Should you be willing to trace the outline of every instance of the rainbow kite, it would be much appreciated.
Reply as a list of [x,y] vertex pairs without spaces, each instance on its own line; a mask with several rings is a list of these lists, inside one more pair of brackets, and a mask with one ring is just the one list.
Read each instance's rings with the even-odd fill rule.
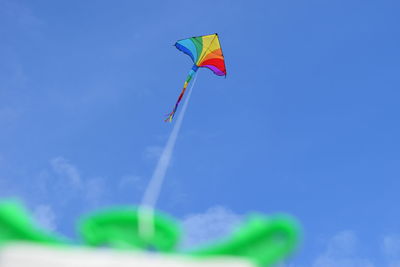
[[226,76],[226,71],[224,59],[218,36],[218,34],[210,34],[212,35],[207,35],[185,39],[176,42],[175,47],[191,57],[194,63],[194,64],[187,77],[184,84],[182,91],[179,96],[174,108],[165,121],[167,122],[171,122],[176,112],[178,106],[185,92],[188,85],[198,69],[201,67],[206,67],[213,71],[216,75],[221,76]]

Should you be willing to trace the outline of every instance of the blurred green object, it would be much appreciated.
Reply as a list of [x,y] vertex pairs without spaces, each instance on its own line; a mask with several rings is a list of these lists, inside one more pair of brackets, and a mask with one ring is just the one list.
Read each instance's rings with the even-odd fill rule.
[[154,235],[148,240],[139,235],[139,214],[137,210],[126,208],[114,208],[112,209],[95,213],[81,220],[79,230],[85,242],[92,246],[108,246],[121,249],[133,248],[145,250],[153,249],[157,251],[166,252],[173,251],[179,241],[180,233],[178,225],[174,220],[160,213],[154,214]]
[[61,238],[54,235],[46,232],[42,230],[32,221],[28,215],[27,211],[17,202],[13,201],[5,202],[0,204],[0,245],[14,241],[28,241],[40,243],[45,244],[62,244],[66,243],[66,239]]
[[[81,219],[79,225],[79,231],[86,245],[98,247],[108,246],[115,249],[154,250],[164,253],[174,253],[199,258],[211,258],[225,256],[236,257],[248,260],[259,266],[270,266],[283,260],[292,254],[297,247],[300,239],[300,227],[294,219],[285,215],[269,217],[256,214],[249,216],[245,224],[232,233],[226,239],[190,252],[179,252],[176,248],[180,239],[180,232],[177,221],[161,213],[156,213],[153,218],[154,226],[154,233],[151,238],[143,238],[139,232],[139,213],[134,209],[121,207],[101,211],[90,214]],[[75,245],[66,239],[43,231],[32,222],[25,209],[17,202],[2,202],[0,206],[0,245],[15,241],[25,241],[50,245]]]
[[213,245],[205,247],[192,253],[192,255],[204,257],[219,256],[233,256],[247,259],[261,266],[269,266],[278,262],[284,259],[294,251],[298,243],[300,230],[295,220],[287,216],[266,217],[261,215],[254,215],[249,217],[248,222],[240,228],[224,241],[217,242]]

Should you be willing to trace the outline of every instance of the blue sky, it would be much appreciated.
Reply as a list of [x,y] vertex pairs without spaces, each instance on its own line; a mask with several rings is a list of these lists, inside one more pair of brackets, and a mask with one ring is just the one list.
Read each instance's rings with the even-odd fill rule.
[[173,106],[191,66],[190,58],[173,48],[175,40],[202,34],[219,33],[226,61],[228,75],[226,79],[214,75],[208,70],[200,70],[158,207],[185,222],[189,229],[202,228],[202,233],[189,233],[195,238],[205,240],[220,231],[191,226],[217,220],[223,229],[252,211],[270,214],[285,212],[296,216],[303,226],[305,239],[301,249],[286,265],[319,267],[400,266],[400,211],[398,207],[400,182],[400,130],[399,117],[400,55],[399,2],[394,0],[237,1],[43,1],[0,0],[0,197],[19,197],[45,226],[71,237],[75,235],[74,225],[79,215],[101,207],[123,204],[138,204],[172,126],[162,121]]

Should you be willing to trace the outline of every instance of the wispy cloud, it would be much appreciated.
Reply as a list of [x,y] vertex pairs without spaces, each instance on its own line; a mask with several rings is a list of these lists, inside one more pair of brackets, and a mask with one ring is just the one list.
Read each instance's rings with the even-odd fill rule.
[[383,237],[382,244],[382,251],[385,256],[386,256],[388,264],[388,267],[400,267],[400,235],[390,234],[392,235],[386,235]]
[[354,232],[350,231],[343,231],[338,233],[329,240],[328,240],[326,249],[321,255],[317,257],[312,265],[314,267],[375,267],[374,263],[369,259],[365,257],[359,256],[357,253],[359,242],[357,237]]
[[54,230],[57,228],[56,223],[56,216],[54,211],[52,207],[49,205],[42,204],[35,207],[33,213],[34,217],[40,226],[41,226],[49,230]]
[[[53,158],[49,159],[47,166],[43,167],[36,175],[26,175],[27,171],[23,170],[23,176],[16,179],[12,179],[0,177],[0,192],[3,198],[8,197],[17,198],[24,202],[29,209],[43,224],[52,229],[55,227],[55,221],[66,220],[66,216],[72,215],[76,216],[90,210],[96,209],[102,206],[108,206],[120,200],[115,200],[115,194],[122,194],[121,198],[130,203],[139,202],[143,194],[146,181],[139,176],[131,175],[126,175],[121,178],[117,177],[111,182],[105,177],[85,174],[84,169],[80,167],[72,161],[62,156],[58,156]],[[126,200],[126,195],[130,197]]]
[[386,262],[384,265],[376,263],[371,257],[360,255],[360,251],[363,249],[362,243],[353,231],[343,231],[338,233],[328,240],[325,251],[315,259],[312,265],[314,267],[375,267],[379,266],[394,267],[400,267],[400,235],[385,235],[381,240],[380,246],[382,254],[381,255],[384,262]]
[[51,175],[51,182],[47,177],[46,181],[48,190],[56,189],[60,191],[61,187],[63,195],[71,196],[74,199],[82,201],[87,206],[98,206],[105,198],[108,186],[106,185],[105,178],[101,177],[87,177],[83,178],[79,169],[68,160],[63,157],[57,157],[50,160],[51,167],[50,174],[44,170],[44,172],[47,176]]
[[383,237],[382,245],[382,249],[383,253],[389,257],[399,257],[400,259],[400,236],[398,235],[387,235]]
[[185,249],[189,248],[213,241],[226,236],[233,231],[236,226],[242,221],[242,217],[229,209],[225,207],[221,206],[215,206],[210,208],[203,213],[191,214],[185,217],[182,223],[183,231],[183,237],[182,248]]
[[[81,168],[75,162],[62,156],[58,156],[48,160],[48,163],[35,175],[28,175],[25,169],[21,172],[23,176],[16,176],[16,179],[11,179],[7,176],[0,176],[0,193],[3,198],[10,198],[19,200],[26,206],[40,226],[49,230],[64,229],[76,223],[76,218],[82,214],[102,207],[112,205],[119,201],[134,203],[138,203],[143,194],[145,183],[146,181],[139,176],[131,175],[126,175],[121,178],[117,177],[111,182],[106,177],[89,175],[85,173],[85,168]],[[115,194],[122,194],[120,199],[115,198]],[[2,158],[0,153],[0,164]]]
[[82,186],[82,182],[78,169],[66,159],[62,157],[57,157],[51,160],[51,165],[54,172],[63,178],[69,183],[73,186],[77,187],[81,187]]

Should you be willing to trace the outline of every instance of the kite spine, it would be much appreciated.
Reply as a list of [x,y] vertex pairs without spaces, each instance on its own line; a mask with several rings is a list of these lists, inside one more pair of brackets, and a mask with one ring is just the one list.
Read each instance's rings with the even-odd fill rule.
[[188,85],[194,76],[198,69],[198,67],[197,65],[193,65],[192,69],[190,70],[188,75],[184,83],[183,89],[182,90],[174,107],[172,111],[172,112],[169,113],[167,119],[166,117],[165,122],[172,122],[174,116],[186,90]]

